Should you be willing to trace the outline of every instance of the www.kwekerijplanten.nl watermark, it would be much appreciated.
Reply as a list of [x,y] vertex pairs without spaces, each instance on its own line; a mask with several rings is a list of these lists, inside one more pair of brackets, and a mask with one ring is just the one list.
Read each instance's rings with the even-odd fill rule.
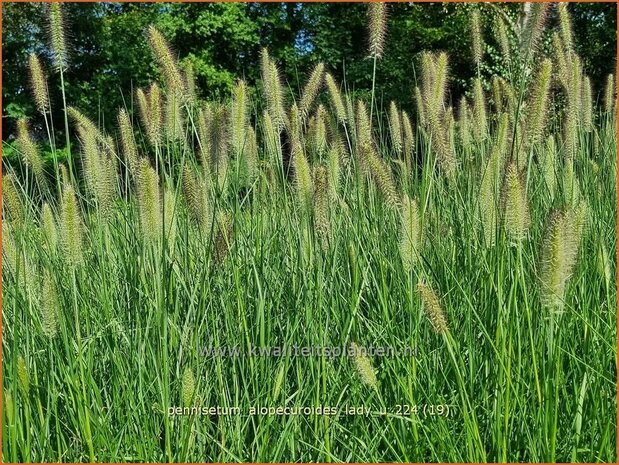
[[370,357],[415,357],[417,354],[417,347],[409,346],[398,348],[391,346],[375,346],[359,347],[358,349],[348,346],[305,346],[295,345],[273,346],[263,346],[249,345],[248,347],[236,346],[203,346],[200,350],[200,355],[207,357],[242,357],[246,356],[255,357],[324,357],[328,358],[347,357],[355,357],[355,355],[360,355]]

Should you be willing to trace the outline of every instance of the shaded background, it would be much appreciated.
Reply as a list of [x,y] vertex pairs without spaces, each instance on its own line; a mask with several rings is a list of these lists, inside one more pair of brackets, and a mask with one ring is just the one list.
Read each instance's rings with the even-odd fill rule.
[[[296,93],[314,64],[322,60],[339,81],[345,78],[348,88],[361,95],[371,89],[372,61],[366,58],[366,5],[334,3],[211,3],[207,4],[159,3],[65,3],[64,7],[70,50],[70,67],[66,74],[68,102],[109,129],[114,128],[118,107],[131,105],[132,89],[148,85],[158,75],[146,41],[145,28],[154,23],[169,39],[182,64],[193,63],[201,98],[226,98],[236,78],[243,77],[253,86],[259,79],[259,55],[262,47],[268,47],[272,56],[277,59],[288,86]],[[467,13],[478,5],[464,4],[426,4],[390,3],[385,55],[377,70],[377,95],[385,104],[394,99],[405,109],[413,109],[412,93],[415,82],[415,65],[420,52],[426,50],[445,50],[450,56],[450,99],[456,102],[476,72],[471,56]],[[50,69],[46,12],[46,5],[39,3],[3,3],[3,140],[12,140],[17,117],[28,117],[35,132],[43,124],[32,103],[27,70],[28,54],[33,51],[41,55],[48,72],[56,129],[62,129],[59,75]],[[577,51],[583,57],[585,70],[591,76],[595,96],[604,88],[606,75],[616,70],[616,3],[569,3]],[[492,27],[497,8],[517,17],[521,4],[483,4],[482,8],[485,48],[483,75],[503,74]],[[548,20],[551,27],[556,23],[556,9],[551,7]]]

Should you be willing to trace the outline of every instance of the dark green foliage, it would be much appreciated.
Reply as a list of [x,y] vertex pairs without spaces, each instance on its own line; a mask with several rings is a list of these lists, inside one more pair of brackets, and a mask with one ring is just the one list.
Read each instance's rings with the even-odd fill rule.
[[[70,57],[66,86],[68,105],[90,109],[89,117],[110,129],[115,125],[117,109],[122,106],[133,108],[130,90],[149,84],[157,75],[143,33],[149,24],[157,26],[170,41],[182,64],[193,63],[201,98],[219,98],[228,96],[236,77],[244,77],[251,87],[259,78],[258,68],[260,48],[268,47],[272,57],[278,61],[288,86],[297,92],[316,62],[323,61],[339,82],[345,74],[348,89],[369,89],[372,77],[372,61],[367,58],[366,7],[362,4],[241,3],[209,4],[95,3],[89,4],[67,3],[65,7]],[[451,101],[455,103],[477,71],[471,63],[467,15],[472,5],[456,4],[402,4],[389,4],[388,26],[385,54],[377,70],[377,103],[382,107],[391,100],[399,101],[405,110],[412,110],[412,88],[416,81],[414,65],[421,50],[443,50],[450,56],[451,81]],[[28,53],[33,51],[41,54],[48,73],[52,107],[59,108],[59,75],[50,71],[47,31],[45,4],[3,3],[3,132],[5,140],[13,136],[17,117],[34,118],[33,128],[44,131],[42,119],[36,114],[26,79]],[[614,70],[615,64],[605,58],[616,54],[616,4],[570,4],[574,34],[583,38],[577,51],[585,58],[585,69],[592,79],[595,94],[602,89],[606,75]],[[481,11],[486,26],[484,37],[488,53],[483,72],[489,76],[503,71],[491,28],[494,11],[500,8],[513,15],[517,6],[498,4]],[[55,112],[54,128],[62,128],[62,114]]]

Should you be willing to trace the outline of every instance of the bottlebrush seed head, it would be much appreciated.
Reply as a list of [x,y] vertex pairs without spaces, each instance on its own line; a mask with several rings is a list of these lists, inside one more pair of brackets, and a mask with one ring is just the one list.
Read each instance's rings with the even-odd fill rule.
[[483,140],[487,134],[487,119],[486,104],[481,79],[476,78],[474,83],[473,104],[473,114],[474,120],[473,120],[475,132],[477,140]]
[[61,204],[61,218],[60,225],[64,258],[70,268],[75,268],[82,262],[83,248],[83,225],[79,207],[73,186],[69,185],[65,185]]
[[403,147],[404,155],[407,171],[407,173],[410,173],[412,169],[412,159],[415,142],[413,127],[409,116],[406,111],[401,111],[401,118],[403,134]]
[[573,54],[573,47],[572,28],[568,10],[568,3],[558,3],[557,7],[559,15],[559,21],[561,32],[561,36],[565,49],[569,54]]
[[142,234],[146,242],[155,242],[160,235],[162,224],[160,199],[159,180],[156,171],[153,169],[148,160],[143,158],[139,161],[137,183],[138,203],[139,213],[142,230]]
[[483,56],[483,44],[481,22],[480,15],[480,11],[476,9],[471,13],[470,20],[470,26],[472,46],[472,54],[474,61],[477,66],[480,66]]
[[322,86],[324,71],[324,63],[318,63],[315,67],[310,75],[306,84],[303,90],[299,106],[303,119],[306,119],[309,115],[311,107]]
[[190,407],[193,402],[193,397],[195,389],[195,379],[191,368],[186,367],[183,372],[181,384],[181,391],[182,403],[184,407]]
[[5,218],[2,222],[2,252],[3,260],[2,264],[3,268],[8,270],[15,275],[17,270],[18,254],[18,250],[15,243],[12,226]]
[[32,53],[29,57],[29,67],[32,89],[35,103],[38,111],[45,113],[49,108],[49,101],[46,77],[39,58],[36,54]]
[[426,315],[434,330],[438,334],[445,334],[448,330],[448,323],[440,303],[439,297],[436,294],[428,285],[423,282],[419,282],[417,285],[417,290],[420,296]]
[[378,386],[377,378],[370,359],[367,355],[367,351],[354,342],[351,342],[350,348],[352,353],[356,369],[362,382],[372,388],[376,389]]
[[604,101],[604,108],[607,113],[611,113],[614,111],[615,101],[615,76],[612,74],[608,74],[605,90]]
[[43,159],[40,154],[37,146],[30,136],[27,123],[25,119],[20,119],[17,124],[18,128],[17,144],[23,158],[25,164],[31,168],[35,176],[37,182],[41,188],[45,188],[46,184],[47,184],[45,176]]
[[360,148],[361,158],[367,166],[370,174],[382,195],[386,205],[390,208],[397,208],[399,204],[397,193],[390,167],[385,162],[375,151],[370,144],[365,144]]
[[246,129],[248,124],[249,104],[247,92],[247,86],[244,80],[239,80],[235,86],[233,92],[233,96],[230,111],[230,143],[234,156],[239,157],[243,154],[246,143]]
[[505,226],[508,236],[517,243],[521,241],[526,237],[528,229],[530,225],[530,217],[527,197],[524,183],[520,176],[516,163],[509,162],[506,172],[503,187],[503,206]]
[[340,123],[346,123],[348,119],[347,114],[340,91],[339,87],[336,83],[333,77],[329,72],[325,76],[325,80],[331,98],[331,102],[335,110],[337,118]]
[[198,154],[198,158],[205,172],[210,172],[212,160],[212,144],[211,140],[212,122],[213,118],[211,106],[206,104],[199,109],[197,116],[197,122]]
[[215,264],[221,265],[228,254],[234,240],[234,233],[232,221],[230,215],[226,212],[220,212],[217,217],[217,234],[215,238],[215,242],[213,251]]
[[183,176],[182,185],[189,218],[197,225],[201,234],[206,235],[210,233],[212,218],[208,187],[204,180],[199,178],[186,164],[183,171]]
[[23,209],[23,203],[17,180],[13,174],[7,174],[2,177],[2,209],[3,207],[5,217],[11,221],[17,226],[21,225],[24,218]]
[[197,105],[197,97],[195,77],[194,67],[192,61],[187,61],[184,65],[184,79],[187,97],[187,102],[190,107],[193,108]]
[[170,141],[180,141],[184,133],[181,103],[179,98],[173,94],[167,94],[165,101],[165,110],[164,114],[165,122],[165,134],[169,142]]
[[120,109],[118,117],[118,121],[120,136],[122,150],[128,170],[132,177],[136,175],[138,159],[137,147],[130,118],[125,109]]
[[356,123],[356,128],[357,142],[359,146],[361,146],[372,143],[372,134],[371,121],[370,121],[366,105],[362,100],[358,100],[357,104]]
[[168,249],[173,253],[175,246],[175,242],[177,231],[178,201],[177,203],[175,192],[173,189],[169,188],[164,191],[164,198],[165,236],[167,241]]
[[292,160],[296,190],[300,207],[305,210],[312,204],[313,190],[313,184],[310,167],[304,152],[302,145],[298,142],[293,142],[292,153]]
[[51,255],[56,249],[58,241],[58,233],[56,223],[51,209],[48,203],[46,201],[41,210],[41,216],[40,223],[41,233],[45,246]]
[[393,149],[396,154],[400,156],[402,152],[402,127],[400,118],[400,114],[394,101],[390,102],[389,115],[389,123],[390,135]]
[[406,194],[404,194],[402,200],[400,208],[400,239],[399,244],[400,252],[404,268],[406,272],[410,271],[419,257],[421,250],[421,224],[419,206],[417,199],[412,199]]
[[56,336],[58,327],[58,319],[60,306],[58,299],[58,295],[55,283],[50,272],[46,270],[44,273],[43,280],[41,287],[41,322],[44,335],[51,339]]
[[14,413],[14,405],[12,393],[10,389],[6,389],[4,392],[4,409],[6,412],[7,419],[7,423],[9,427],[13,425]]
[[327,170],[324,166],[320,166],[315,169],[314,176],[314,197],[313,201],[314,211],[314,219],[315,229],[324,251],[328,248],[330,236],[329,205],[329,182]]
[[247,183],[251,184],[258,174],[258,166],[259,162],[258,155],[258,148],[257,137],[254,129],[252,126],[248,126],[246,132],[246,144],[243,159],[243,165],[245,178]]
[[552,63],[549,59],[545,59],[542,64],[535,82],[534,88],[527,105],[529,109],[527,117],[527,124],[528,142],[529,146],[534,146],[543,140],[544,131],[547,121],[547,114],[549,98],[549,93],[552,76]]
[[587,76],[585,76],[582,83],[582,114],[581,118],[584,132],[591,132],[593,128],[593,109],[592,90],[590,78]]
[[543,304],[551,311],[559,311],[563,308],[564,302],[566,285],[576,263],[580,239],[575,216],[571,209],[565,210],[555,210],[551,213],[546,230],[542,251],[541,274],[541,291]]
[[384,3],[380,3],[370,3],[368,6],[368,25],[369,47],[369,54],[371,57],[380,58],[383,56],[384,48],[384,44],[387,28],[387,5]]
[[149,119],[149,127],[147,131],[152,144],[157,145],[161,144],[163,121],[162,96],[160,86],[156,83],[152,83],[149,89],[149,108],[150,112]]
[[274,61],[269,56],[267,49],[263,48],[261,56],[261,70],[263,87],[267,103],[267,107],[274,125],[279,134],[286,124],[286,116],[284,108],[284,94],[279,71]]
[[511,48],[508,34],[507,29],[505,22],[502,17],[497,17],[496,22],[496,29],[497,41],[499,45],[504,61],[509,64],[511,61]]
[[65,70],[68,64],[68,55],[66,42],[64,18],[61,3],[57,2],[49,3],[49,22],[50,38],[53,63],[58,70]]
[[151,25],[147,30],[147,34],[150,47],[164,77],[168,90],[178,98],[181,98],[186,95],[185,83],[169,44],[163,35],[158,29]]

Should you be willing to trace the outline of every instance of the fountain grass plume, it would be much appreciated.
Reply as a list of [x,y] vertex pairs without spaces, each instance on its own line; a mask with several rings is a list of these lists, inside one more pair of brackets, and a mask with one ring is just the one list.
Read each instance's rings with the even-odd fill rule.
[[421,299],[426,316],[430,322],[434,330],[438,334],[445,334],[448,330],[448,323],[444,312],[440,303],[440,299],[432,288],[421,280],[417,285],[417,291]]
[[377,390],[378,384],[375,372],[370,359],[367,355],[367,349],[360,347],[356,342],[351,342],[350,347],[352,354],[354,363],[359,376],[362,382],[372,388]]
[[252,126],[248,126],[246,132],[246,146],[244,152],[242,167],[244,171],[245,181],[247,184],[251,184],[258,174],[259,156],[258,151],[259,151],[256,133]]
[[61,205],[60,227],[63,258],[69,267],[73,269],[79,266],[83,260],[83,231],[84,227],[79,206],[73,186],[69,184],[64,186]]
[[377,2],[368,4],[368,37],[369,39],[368,50],[371,57],[381,58],[384,52],[384,45],[387,28],[386,24],[387,20],[387,7],[386,3],[380,2]]
[[403,137],[402,143],[405,163],[407,169],[407,173],[410,173],[413,167],[413,154],[415,142],[414,132],[410,117],[406,111],[401,111],[401,117]]
[[554,135],[549,135],[546,140],[541,169],[542,169],[543,179],[548,190],[550,199],[554,199],[557,182],[557,149]]
[[47,337],[51,339],[56,336],[58,329],[58,323],[60,306],[57,289],[52,275],[49,270],[45,270],[43,276],[41,285],[40,308],[41,323],[43,334]]
[[399,248],[403,266],[406,272],[409,272],[420,257],[422,240],[421,219],[419,204],[417,199],[412,199],[405,193],[402,198],[400,209],[400,227]]
[[228,133],[229,127],[229,114],[226,106],[222,104],[214,104],[212,107],[211,129],[210,138],[212,150],[212,157],[211,161],[213,170],[217,184],[220,190],[225,190],[228,184],[229,154],[229,137]]
[[52,54],[52,60],[55,67],[59,70],[63,70],[67,68],[68,64],[68,51],[66,41],[64,16],[61,3],[52,2],[48,5],[49,11],[49,20],[50,42]]
[[159,179],[156,172],[152,167],[147,159],[143,158],[139,162],[138,167],[137,188],[138,206],[142,235],[146,242],[154,242],[161,236],[162,222],[160,192],[159,183]]
[[401,156],[403,143],[402,138],[402,126],[400,118],[400,114],[398,110],[397,106],[393,100],[389,107],[389,131],[392,147],[397,156]]
[[168,94],[165,99],[164,113],[165,131],[164,131],[168,142],[174,142],[181,141],[184,135],[184,125],[182,107],[181,102],[178,96],[174,94]]
[[49,109],[49,98],[46,77],[39,57],[32,52],[29,57],[29,68],[31,83],[35,104],[39,112],[46,113]]
[[43,243],[50,255],[53,255],[56,249],[58,241],[58,231],[54,215],[49,204],[46,201],[41,208],[40,221],[40,231]]
[[367,165],[370,174],[382,195],[386,205],[390,208],[398,208],[399,202],[397,192],[391,169],[383,159],[375,151],[371,144],[366,143],[360,147],[361,157]]
[[329,180],[327,168],[324,166],[318,166],[314,172],[314,195],[313,199],[314,223],[316,233],[323,250],[327,250],[329,246],[330,238],[329,197]]
[[17,179],[14,174],[5,174],[2,178],[2,201],[4,218],[8,219],[10,221],[16,226],[20,226],[24,220],[24,202]]
[[582,127],[584,131],[588,133],[593,130],[593,102],[591,81],[589,76],[585,76],[582,82],[581,103],[581,115]]
[[3,271],[7,270],[15,276],[17,270],[18,256],[19,252],[15,241],[13,227],[11,223],[7,219],[3,219],[2,224],[2,255],[3,259],[2,261]]
[[532,60],[539,48],[547,16],[548,4],[544,3],[531,3],[526,5],[526,8],[524,18],[524,22],[520,36],[520,50],[524,51],[527,55],[529,60]]
[[217,265],[222,265],[225,259],[228,255],[234,240],[234,232],[232,220],[229,213],[225,212],[219,212],[216,222],[217,228],[213,250],[213,259]]
[[616,93],[615,76],[612,74],[608,74],[607,79],[604,95],[604,109],[606,113],[613,113],[615,106],[615,91]]
[[491,80],[492,97],[495,110],[496,113],[499,114],[503,112],[503,104],[504,98],[501,80],[501,78],[497,76],[493,76]]
[[179,204],[176,197],[175,191],[171,188],[165,188],[164,195],[163,205],[165,224],[164,223],[165,231],[165,235],[168,247],[171,253],[174,251],[177,233],[177,221]]
[[275,63],[270,57],[266,48],[263,48],[261,55],[261,71],[263,88],[267,103],[267,107],[275,128],[279,134],[287,122],[284,107],[284,94],[279,71]]
[[211,106],[207,104],[199,108],[197,115],[197,134],[198,150],[197,157],[205,173],[210,176],[212,164],[212,152],[213,150],[211,138],[213,116]]
[[465,150],[469,150],[471,146],[471,134],[470,111],[466,96],[463,95],[460,100],[459,108],[458,113],[458,125],[460,142]]
[[470,28],[471,38],[472,56],[475,63],[478,68],[481,66],[481,62],[483,57],[483,44],[481,22],[479,9],[474,9],[471,13],[470,18],[470,22],[469,26]]
[[301,95],[299,107],[301,112],[302,117],[304,120],[309,116],[312,104],[313,104],[322,86],[324,73],[324,63],[320,62],[314,68],[310,75]]
[[312,204],[313,192],[314,188],[312,178],[310,166],[306,157],[303,147],[299,141],[293,141],[291,153],[293,170],[298,202],[300,207],[304,211],[308,211],[308,209]]
[[503,210],[503,217],[508,237],[516,243],[520,243],[526,236],[531,223],[528,201],[525,186],[517,167],[516,163],[513,161],[508,164],[504,179],[502,192]]
[[545,59],[542,63],[534,85],[533,90],[527,103],[527,116],[526,120],[527,128],[527,143],[530,148],[540,143],[543,139],[545,127],[547,123],[547,116],[550,93],[549,95],[552,77],[552,63],[549,59]]
[[567,53],[571,55],[573,52],[573,38],[571,22],[569,15],[568,8],[568,4],[560,2],[557,5],[562,42]]
[[247,86],[244,80],[238,80],[233,90],[232,100],[230,108],[230,119],[229,126],[230,146],[235,157],[242,157],[247,140],[247,136],[246,132],[249,116],[249,108],[248,91]]
[[183,407],[191,407],[193,403],[193,399],[196,386],[195,378],[192,370],[188,367],[186,367],[183,372],[181,383],[181,399]]
[[482,141],[487,137],[488,129],[486,103],[484,92],[482,85],[481,79],[476,78],[474,82],[473,97],[473,127],[475,136],[478,141]]
[[569,209],[551,211],[546,230],[542,251],[540,279],[542,300],[546,308],[552,311],[560,311],[564,306],[566,286],[576,264],[580,239],[579,233],[576,222],[576,217],[573,210]]
[[335,81],[333,77],[330,73],[326,73],[325,78],[326,85],[330,95],[332,105],[334,107],[337,118],[340,123],[346,123],[348,119],[347,112],[345,108],[338,84]]
[[38,147],[31,137],[27,122],[24,118],[18,120],[17,127],[18,131],[17,140],[17,146],[22,156],[24,163],[32,170],[39,188],[44,192],[47,188],[47,181],[45,176],[44,161],[40,154]]
[[159,66],[168,90],[181,100],[187,93],[184,80],[170,46],[168,42],[163,35],[155,26],[151,25],[147,30],[148,41],[152,52]]
[[512,57],[510,42],[505,22],[503,18],[498,15],[495,20],[496,30],[496,38],[499,45],[502,57],[504,62],[510,65]]
[[125,109],[120,109],[118,116],[118,123],[120,136],[121,146],[127,168],[131,176],[134,177],[136,173],[138,161],[138,153],[132,124],[129,115]]
[[212,223],[211,203],[209,193],[209,189],[207,184],[202,177],[197,175],[190,169],[188,165],[185,165],[183,170],[182,183],[182,188],[188,215],[191,221],[196,224],[200,233],[203,237],[209,235]]
[[334,144],[329,148],[327,161],[328,165],[328,175],[329,197],[329,201],[335,201],[338,197],[338,192],[340,187],[341,171],[341,154],[342,150],[339,144]]

